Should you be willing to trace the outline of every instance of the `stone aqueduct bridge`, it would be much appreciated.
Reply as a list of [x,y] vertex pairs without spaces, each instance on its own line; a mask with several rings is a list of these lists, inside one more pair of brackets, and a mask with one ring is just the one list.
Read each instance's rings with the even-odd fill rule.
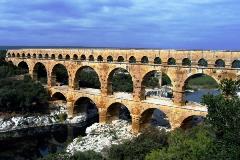
[[[24,49],[20,50],[8,50],[7,56],[7,60],[12,62],[16,65],[23,61],[27,63],[30,75],[36,79],[35,67],[37,63],[42,63],[45,67],[47,71],[48,83],[48,87],[52,95],[59,91],[66,97],[69,116],[73,116],[74,105],[77,100],[82,97],[86,97],[92,100],[97,106],[99,114],[99,121],[102,123],[108,122],[114,114],[118,114],[113,110],[108,107],[115,103],[120,103],[126,106],[131,114],[133,131],[137,132],[144,127],[151,117],[154,109],[157,108],[165,113],[172,128],[179,127],[185,119],[193,115],[205,116],[207,113],[207,108],[204,106],[194,106],[185,104],[184,95],[185,84],[190,77],[199,74],[205,74],[211,76],[218,82],[224,78],[239,79],[240,69],[235,66],[239,66],[240,52],[210,51],[187,51],[165,50],[137,50],[131,49],[127,50],[117,49]],[[167,74],[170,78],[173,86],[173,98],[169,100],[150,101],[144,97],[144,87],[142,82],[146,75],[152,71],[156,71]],[[112,94],[110,77],[117,68],[126,69],[132,77],[133,83],[133,92],[130,97],[126,98],[122,97],[118,97]],[[75,77],[78,71],[86,67],[90,67],[95,70],[99,77],[101,88],[98,93],[92,93],[82,89],[76,91],[76,82]],[[61,64],[65,66],[68,72],[69,78],[68,87],[59,87],[53,86],[55,79],[53,69],[56,64]],[[187,59],[191,64],[191,66],[183,64]],[[204,66],[199,65],[200,61],[204,61]]]

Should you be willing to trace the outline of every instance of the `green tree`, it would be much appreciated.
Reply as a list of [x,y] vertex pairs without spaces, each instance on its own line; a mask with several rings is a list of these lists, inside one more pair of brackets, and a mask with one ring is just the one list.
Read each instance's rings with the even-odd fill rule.
[[208,127],[204,126],[199,126],[192,129],[184,131],[185,130],[179,129],[178,129],[170,133],[168,137],[168,147],[165,147],[162,149],[153,150],[150,154],[147,155],[145,159],[148,160],[189,160],[208,159],[211,157],[213,150],[213,145],[214,139],[213,132]]
[[234,97],[237,95],[237,90],[239,90],[240,86],[240,80],[235,81],[231,79],[223,79],[220,84],[219,87],[223,94],[224,95],[229,98]]
[[29,76],[25,76],[23,80],[12,80],[4,79],[0,81],[0,111],[5,112],[40,112],[45,111],[48,103],[48,94],[45,88],[39,83],[33,82]]
[[108,152],[108,159],[111,160],[143,160],[147,153],[154,149],[161,148],[166,145],[166,134],[164,131],[160,131],[157,129],[151,128],[150,130],[150,128],[148,129],[136,138],[132,139],[134,140],[124,142],[123,144],[117,145],[113,145]]

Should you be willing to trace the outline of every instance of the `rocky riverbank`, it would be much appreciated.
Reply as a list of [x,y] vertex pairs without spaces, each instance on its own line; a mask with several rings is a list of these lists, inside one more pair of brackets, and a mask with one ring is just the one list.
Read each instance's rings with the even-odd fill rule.
[[136,136],[132,134],[131,126],[127,121],[123,120],[116,120],[111,123],[113,124],[102,124],[96,123],[86,129],[86,134],[88,134],[84,137],[79,137],[74,139],[72,143],[69,144],[66,150],[68,152],[72,154],[77,151],[82,151],[93,150],[97,152],[101,152],[105,149],[109,148],[112,144],[119,144],[126,140],[129,140]]
[[0,117],[0,132],[7,132],[26,128],[35,127],[48,126],[56,124],[67,124],[80,123],[86,121],[86,115],[82,114],[77,116],[72,119],[68,119],[67,116],[67,114],[65,108],[61,108],[61,109],[56,111],[52,111],[50,114],[42,115],[18,115],[11,117]]

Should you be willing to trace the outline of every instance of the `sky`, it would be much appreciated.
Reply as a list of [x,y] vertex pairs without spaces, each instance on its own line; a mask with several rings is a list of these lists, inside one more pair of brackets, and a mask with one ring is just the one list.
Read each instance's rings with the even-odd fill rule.
[[73,46],[96,47],[133,48],[149,48],[172,49],[196,49],[227,50],[240,50],[240,0],[0,0],[0,46]]

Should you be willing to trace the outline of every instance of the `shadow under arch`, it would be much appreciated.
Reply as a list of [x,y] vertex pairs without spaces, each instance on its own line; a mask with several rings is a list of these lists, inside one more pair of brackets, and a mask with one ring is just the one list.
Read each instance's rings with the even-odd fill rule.
[[150,108],[146,110],[141,114],[140,121],[140,131],[142,131],[147,128],[151,126],[158,127],[158,126],[167,128],[171,128],[171,125],[166,114],[164,112],[157,108]]
[[67,69],[63,64],[59,64],[59,63],[55,65],[54,66],[51,72],[51,86],[60,86],[67,85],[69,84],[68,80],[69,82],[69,77]]
[[118,68],[113,69],[109,74],[107,80],[107,91],[108,95],[112,95],[115,92],[125,92],[132,93],[133,91],[133,81],[132,76],[126,69],[118,67]]
[[130,122],[132,121],[131,115],[129,110],[124,104],[117,102],[112,104],[108,107],[106,115],[106,119],[107,123],[110,123],[115,120],[120,120],[118,119],[124,120]]
[[101,88],[101,84],[100,79],[98,74],[92,67],[88,66],[82,66],[84,67],[80,67],[77,71],[74,78],[74,89],[86,88],[90,88],[99,89]]
[[29,69],[28,65],[25,61],[21,61],[18,65],[19,69],[20,67],[20,72],[23,74],[29,73]]
[[48,79],[47,75],[47,71],[46,68],[44,64],[40,62],[38,62],[34,65],[33,72],[33,80],[38,81],[39,81],[44,84],[48,83],[47,82],[47,77]]
[[99,122],[99,113],[98,108],[92,99],[91,99],[87,97],[81,97],[77,99],[74,104],[73,114],[74,118],[76,116],[85,116],[86,120],[92,123]]
[[195,102],[200,103],[203,96],[204,95],[210,93],[208,94],[213,94],[215,95],[220,93],[219,89],[218,91],[219,80],[212,76],[204,73],[198,73],[191,75],[185,79],[184,84],[182,89],[185,93],[184,94],[184,101],[187,103],[191,102]]
[[66,102],[67,102],[67,97],[66,99],[65,95],[60,92],[55,92],[51,97],[52,102],[53,101],[57,101],[60,100]]
[[190,129],[194,127],[203,123],[205,119],[205,118],[206,117],[197,115],[193,115],[191,116],[190,116],[184,119],[181,124],[180,128],[185,129]]

